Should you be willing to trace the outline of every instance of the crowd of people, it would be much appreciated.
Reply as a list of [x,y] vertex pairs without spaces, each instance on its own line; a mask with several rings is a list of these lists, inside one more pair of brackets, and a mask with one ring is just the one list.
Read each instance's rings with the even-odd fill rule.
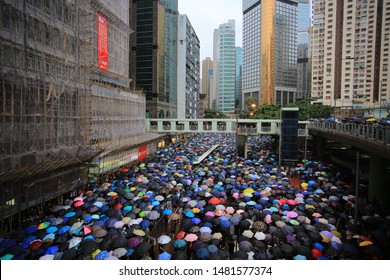
[[[120,176],[105,182],[91,181],[83,190],[59,205],[54,205],[46,215],[25,222],[22,228],[0,239],[0,260],[25,259],[58,260],[76,259],[91,260],[132,260],[145,259],[168,260],[189,259],[194,260],[217,259],[257,259],[266,260],[279,259],[300,260],[333,259],[389,259],[390,245],[390,218],[368,203],[357,204],[351,175],[326,162],[311,160],[284,166],[278,166],[274,138],[262,136],[249,138],[250,160],[236,156],[235,135],[215,134],[196,134],[158,150],[153,158],[132,168],[122,168]],[[192,164],[216,143],[217,148],[199,164]],[[354,212],[358,210],[358,219],[354,219]]]

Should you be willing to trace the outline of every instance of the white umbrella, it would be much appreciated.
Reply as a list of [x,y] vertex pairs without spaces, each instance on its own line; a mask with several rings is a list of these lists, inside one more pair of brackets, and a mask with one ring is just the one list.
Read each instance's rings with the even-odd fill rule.
[[158,243],[162,245],[167,244],[171,241],[171,237],[166,235],[163,235],[158,238]]
[[258,240],[264,240],[266,239],[266,235],[262,232],[256,232],[256,235],[255,233],[254,238],[256,238]]

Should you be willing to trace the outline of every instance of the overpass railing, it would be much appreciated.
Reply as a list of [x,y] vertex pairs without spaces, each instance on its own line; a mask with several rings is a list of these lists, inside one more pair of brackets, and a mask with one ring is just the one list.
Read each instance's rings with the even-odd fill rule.
[[338,133],[342,133],[356,136],[361,137],[386,144],[390,144],[390,127],[383,126],[379,125],[367,125],[348,123],[321,122],[310,122],[308,126],[310,130],[311,129],[321,129],[330,131],[334,131]]
[[[267,134],[271,135],[280,134],[281,120],[271,120],[249,119],[146,119],[146,131],[150,132],[165,133],[186,133],[201,132],[228,133],[250,134],[252,135]],[[304,121],[305,122],[299,122],[298,136],[308,136],[308,131],[307,126],[308,122]]]

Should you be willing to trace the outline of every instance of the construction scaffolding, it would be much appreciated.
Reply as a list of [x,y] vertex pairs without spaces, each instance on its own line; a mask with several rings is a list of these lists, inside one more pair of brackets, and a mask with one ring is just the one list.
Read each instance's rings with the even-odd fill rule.
[[[75,181],[87,177],[88,163],[99,155],[107,154],[122,147],[134,145],[145,139],[145,98],[141,91],[130,90],[129,65],[129,38],[131,31],[129,24],[129,1],[88,0],[0,0],[0,89],[1,122],[0,131],[0,184],[2,188],[0,214],[1,219],[71,190]],[[97,28],[98,14],[104,16],[108,23],[108,69],[101,69],[98,64],[98,35]]]

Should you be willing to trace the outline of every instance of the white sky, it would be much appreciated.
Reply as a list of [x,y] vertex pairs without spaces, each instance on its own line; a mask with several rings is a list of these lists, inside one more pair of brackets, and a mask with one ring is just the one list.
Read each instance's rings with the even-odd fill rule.
[[190,21],[200,41],[201,50],[200,51],[200,59],[201,61],[207,57],[213,57],[213,31],[218,28],[220,24],[225,23],[230,19],[235,19],[236,45],[242,47],[242,0],[178,0],[178,9],[180,14],[186,14]]

